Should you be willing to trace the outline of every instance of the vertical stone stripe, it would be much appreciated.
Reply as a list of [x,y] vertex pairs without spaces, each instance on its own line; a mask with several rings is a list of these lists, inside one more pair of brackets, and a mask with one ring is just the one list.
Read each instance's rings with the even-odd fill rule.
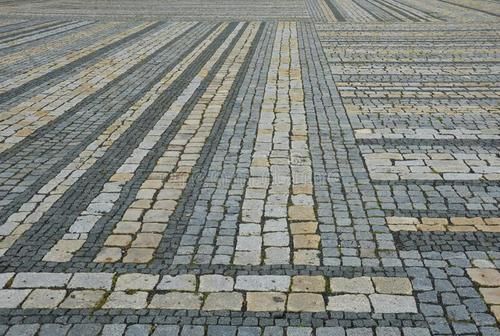
[[145,263],[151,260],[155,251],[159,244],[170,218],[176,207],[203,147],[220,113],[238,72],[249,51],[259,27],[258,23],[251,23],[241,36],[216,76],[209,86],[160,159],[150,175],[142,185],[136,197],[135,201],[128,209],[104,245],[107,245],[95,261],[99,262],[114,261],[108,259],[114,256],[118,257],[126,253],[122,262],[129,263]]
[[[0,94],[21,86],[26,83],[65,66],[116,42],[128,36],[141,30],[136,27],[103,39],[94,44],[83,49],[80,49],[65,55],[51,62],[35,68],[13,77],[6,81],[0,83]],[[141,24],[139,27],[145,28]]]
[[[228,40],[217,51],[184,91],[162,116],[145,137],[129,158],[117,169],[115,174],[105,183],[101,192],[98,196],[93,199],[85,211],[79,216],[68,230],[66,234],[47,254],[44,259],[47,261],[69,261],[73,253],[79,250],[81,246],[86,242],[87,235],[101,217],[110,211],[118,198],[125,184],[132,180],[136,171],[144,159],[165,132],[182,109],[183,104],[195,93],[200,84],[204,73],[208,72],[222,53],[227,48]],[[190,54],[190,61],[194,61],[202,52],[227,26],[227,23],[220,27],[201,45],[203,47]],[[233,31],[232,34],[237,34],[237,31]],[[106,209],[102,209],[103,203]]]
[[21,141],[39,128],[45,125],[64,113],[84,99],[106,85],[139,62],[159,49],[177,35],[172,32],[180,34],[194,24],[192,23],[179,23],[170,25],[143,39],[134,43],[115,54],[108,56],[92,66],[87,68],[45,91],[5,112],[0,118],[0,153]]
[[318,251],[306,251],[310,246],[317,250],[318,237],[314,236],[315,243],[303,241],[305,237],[312,240],[313,236],[298,235],[300,231],[295,228],[307,225],[317,226],[312,195],[312,174],[311,163],[308,155],[307,134],[298,48],[297,30],[295,23],[278,23],[278,29],[274,43],[271,62],[261,112],[247,186],[242,206],[241,221],[238,234],[234,259],[234,264],[260,264],[263,250],[265,264],[285,264],[290,262],[290,229],[299,249],[293,252],[294,263],[303,264],[319,264]]
[[[155,101],[183,72],[208,46],[213,39],[222,31],[224,27],[220,27],[209,36],[206,41],[196,48],[170,71],[150,90],[109,126],[103,132],[97,139],[90,144],[71,162],[46,184],[40,188],[38,192],[17,211],[10,216],[0,227],[0,235],[9,241],[9,247],[13,244],[19,236],[37,222],[68,189],[79,180],[81,176],[95,164],[111,147]],[[0,249],[0,257],[9,248],[8,247]]]

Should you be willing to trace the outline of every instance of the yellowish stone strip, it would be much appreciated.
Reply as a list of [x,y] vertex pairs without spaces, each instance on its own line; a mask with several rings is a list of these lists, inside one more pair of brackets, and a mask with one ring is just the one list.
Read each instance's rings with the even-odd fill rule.
[[307,131],[301,73],[298,51],[298,43],[296,23],[280,22],[277,29],[263,102],[250,169],[250,175],[244,197],[234,260],[234,264],[261,264],[261,254],[264,249],[264,264],[286,264],[290,262],[290,230],[293,237],[294,247],[293,262],[297,264],[319,264],[318,253],[319,237],[316,233],[317,223],[314,208],[311,162],[309,156]]

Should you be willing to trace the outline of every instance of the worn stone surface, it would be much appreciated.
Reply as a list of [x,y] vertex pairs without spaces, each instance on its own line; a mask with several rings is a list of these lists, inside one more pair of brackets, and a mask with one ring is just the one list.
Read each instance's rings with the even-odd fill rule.
[[485,0],[388,0],[319,0],[107,1],[1,1],[0,7],[0,335],[282,336],[352,336],[495,335],[499,333],[500,193],[498,33],[500,4]]

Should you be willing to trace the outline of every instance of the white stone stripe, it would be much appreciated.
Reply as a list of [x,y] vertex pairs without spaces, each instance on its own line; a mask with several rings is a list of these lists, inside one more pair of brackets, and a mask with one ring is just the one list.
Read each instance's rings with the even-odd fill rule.
[[[161,241],[162,233],[165,229],[170,217],[177,205],[191,172],[199,157],[202,149],[207,140],[226,100],[238,72],[245,58],[249,51],[258,29],[258,23],[250,23],[249,27],[244,31],[214,79],[209,85],[197,104],[159,160],[151,173],[141,187],[134,202],[126,211],[121,222],[117,223],[113,235],[109,236],[106,245],[116,247],[105,247],[94,261],[101,262],[117,261],[126,252],[122,262],[145,263],[151,260],[154,252]],[[146,205],[150,206],[148,210],[143,209]],[[111,260],[106,260],[111,256],[116,256]]]
[[[242,311],[245,305],[247,311],[270,311],[315,312],[327,311],[391,313],[418,313],[410,280],[406,278],[394,277],[329,278],[321,276],[300,276],[244,275],[233,277],[214,274],[197,276],[189,274],[175,276],[133,273],[118,275],[111,273],[17,273],[0,274],[0,308],[96,308],[102,305],[102,309],[121,308],[139,309],[148,308],[173,309]],[[328,282],[333,291],[326,291]]]
[[91,21],[79,21],[81,22],[70,23],[72,24],[48,28],[48,29],[44,30],[39,33],[34,35],[30,35],[33,33],[21,34],[23,35],[29,35],[27,36],[23,38],[17,38],[14,40],[8,42],[0,43],[0,50],[6,48],[15,46],[31,41],[39,39],[42,37],[53,35],[60,32],[63,32],[69,29],[83,26],[88,25]]
[[[0,153],[22,140],[36,130],[58,117],[101,88],[162,47],[170,40],[170,34],[180,25],[184,27],[185,23],[176,23],[149,35],[129,45],[116,53],[105,58],[67,79],[7,111],[0,116],[0,140]],[[142,28],[148,26],[152,24],[144,24]],[[140,25],[135,29],[140,30]],[[133,33],[127,30],[127,34]]]
[[[15,213],[10,216],[0,227],[0,236],[7,236],[0,243],[0,257],[17,240],[19,236],[40,219],[52,206],[86,171],[92,167],[121,136],[146,110],[158,97],[162,92],[168,88],[196,58],[201,54],[223,29],[226,25],[223,25],[207,37],[206,41],[199,45],[170,71],[128,110],[117,118],[95,141],[90,144],[70,163],[55,177],[46,184],[27,202]],[[172,31],[169,40],[173,39],[186,30],[186,26],[180,25],[177,30]]]
[[79,250],[86,240],[88,234],[100,218],[110,212],[119,197],[124,185],[133,178],[135,172],[141,163],[167,129],[189,99],[196,91],[200,85],[204,75],[207,72],[213,67],[222,54],[228,47],[232,39],[236,36],[242,25],[241,23],[229,36],[200,71],[193,79],[189,85],[157,122],[144,138],[128,159],[117,169],[115,174],[104,185],[99,195],[93,199],[85,211],[80,214],[62,239],[48,252],[44,258],[45,261],[69,261],[74,253]]
[[[307,132],[299,57],[297,32],[295,23],[280,22],[278,25],[258,127],[250,169],[250,175],[244,197],[234,260],[234,264],[260,264],[262,250],[264,246],[264,264],[286,264],[290,262],[290,229],[299,250],[294,251],[293,262],[299,264],[319,264],[318,251],[319,237],[315,235],[317,226],[312,195],[312,169],[308,151]],[[293,229],[298,225],[309,225],[312,221],[313,227],[311,234],[294,236],[298,231]]]
[[[139,30],[133,28],[127,32],[121,32],[109,37],[102,39],[88,47],[69,53],[46,64],[39,66],[21,74],[13,77],[6,81],[0,83],[0,93],[7,91],[20,86],[30,81],[62,67],[93,52],[117,41],[132,33]],[[93,32],[98,32],[111,25],[97,27]],[[52,47],[55,42],[51,42]],[[3,60],[0,64],[4,65]],[[73,35],[73,40],[76,38]]]

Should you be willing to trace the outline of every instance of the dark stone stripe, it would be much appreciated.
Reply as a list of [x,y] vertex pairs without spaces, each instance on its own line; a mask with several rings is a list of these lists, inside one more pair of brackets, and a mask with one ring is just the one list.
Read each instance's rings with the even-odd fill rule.
[[[365,6],[364,6],[357,0],[352,0],[352,1],[367,12],[373,17],[382,23],[385,19],[382,18],[378,15],[372,12],[372,10],[371,10]],[[366,6],[369,3],[365,3]]]
[[97,58],[110,51],[152,30],[157,27],[160,23],[156,23],[139,31],[103,47],[95,51],[72,62],[52,71],[12,89],[2,93],[0,93],[0,104],[2,104],[13,98],[18,96],[34,87],[42,85],[51,79],[58,76],[63,75],[72,70],[73,68],[81,66],[93,61]]
[[346,20],[344,17],[336,7],[331,1],[332,0],[325,0],[325,1],[327,5],[330,9],[332,13],[339,22],[345,22]]
[[[284,330],[289,326],[315,327],[328,326],[341,326],[346,329],[364,327],[394,327],[399,330],[403,327],[411,327],[430,328],[422,314],[383,314],[336,312],[304,313],[274,312],[253,312],[186,310],[149,309],[102,309],[94,311],[86,309],[0,309],[0,318],[4,324],[15,325],[32,324],[36,323],[43,324],[54,323],[75,326],[67,335],[75,335],[73,330],[91,330],[85,335],[102,335],[99,331],[103,324],[124,323],[139,323],[144,326],[153,325],[159,328],[163,325],[188,326],[201,326],[205,328],[212,326],[233,326],[228,330],[235,330],[223,334],[218,332],[206,334],[195,333],[198,335],[236,335],[236,328],[242,326],[251,326],[264,329],[264,326],[278,326],[273,333],[259,333],[250,335],[268,335],[272,336],[285,335]],[[196,334],[187,332],[181,332],[181,336],[192,336]],[[126,332],[127,335],[139,335],[139,333]],[[178,335],[177,333],[169,335]]]
[[[20,255],[30,263],[34,263],[41,260],[50,249],[64,234],[78,216],[100,192],[102,187],[129,156],[177,97],[189,84],[199,71],[236,27],[237,23],[232,23],[213,41],[208,50],[199,56],[183,73],[144,113],[112,146],[103,157],[76,182],[29,231],[24,234],[6,254],[7,258],[11,260]],[[136,171],[136,178],[123,189],[122,196],[130,198],[130,185],[139,180],[143,180],[148,176],[147,172],[155,163],[190,113],[193,105],[189,104],[175,119]],[[225,58],[227,53],[210,72],[201,87],[195,93],[190,101],[196,103],[211,79],[216,75]],[[44,268],[59,267],[60,263],[49,263],[41,262]],[[36,255],[30,255],[31,245],[38,245]],[[116,207],[124,208],[123,198],[116,201]],[[42,242],[38,238],[46,236],[50,230],[50,237]],[[110,223],[109,213],[101,222]],[[209,33],[198,39],[199,43],[205,39]],[[186,50],[184,57],[190,52]],[[97,238],[89,237],[90,241]],[[97,232],[98,237],[103,235]],[[234,40],[230,49],[234,46]],[[199,44],[193,45],[193,49]],[[97,230],[93,230],[94,235]]]
[[[103,88],[77,105],[52,124],[46,125],[38,130],[37,136],[27,139],[25,144],[12,151],[0,154],[0,165],[10,167],[6,172],[16,176],[24,171],[26,175],[23,180],[32,182],[24,185],[30,188],[15,197],[8,206],[0,207],[0,223],[2,223],[24,203],[28,201],[39,189],[59,173],[68,163],[72,161],[111,124],[122,114],[155,85],[158,80],[174,67],[181,58],[176,58],[166,66],[153,60],[160,55],[169,53],[169,48],[174,47],[183,50],[184,46],[177,46],[177,43],[181,43],[183,37],[202,25],[198,24],[185,32],[142,61],[137,64]],[[134,90],[134,86],[128,84],[129,76],[141,78],[140,71],[153,74],[147,84],[130,97],[126,89]],[[126,88],[117,95],[114,91],[122,87]],[[101,112],[103,110],[113,111],[109,116]],[[115,102],[110,97],[118,97],[121,102]],[[13,193],[1,195],[5,198]],[[107,103],[101,103],[104,99],[108,99]],[[99,118],[92,118],[97,114]],[[80,133],[74,130],[81,129]],[[39,159],[33,160],[33,156]]]
[[397,250],[416,250],[422,252],[454,252],[477,251],[500,251],[500,233],[480,232],[423,232],[401,231],[393,232]]

